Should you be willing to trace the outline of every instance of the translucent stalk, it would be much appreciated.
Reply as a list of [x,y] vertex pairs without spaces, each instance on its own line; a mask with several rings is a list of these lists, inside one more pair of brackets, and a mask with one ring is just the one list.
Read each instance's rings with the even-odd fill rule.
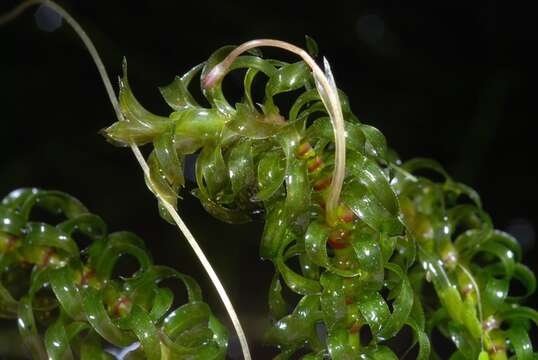
[[253,48],[262,47],[274,47],[284,49],[300,56],[303,60],[312,70],[318,92],[323,103],[329,114],[334,131],[335,149],[335,165],[331,182],[328,199],[326,205],[327,222],[332,225],[337,221],[336,213],[345,175],[346,143],[345,145],[345,128],[341,105],[338,93],[329,64],[324,57],[324,63],[325,71],[324,73],[312,57],[303,49],[289,43],[283,41],[271,39],[258,39],[243,43],[228,54],[228,56],[213,68],[206,76],[203,80],[203,86],[209,88],[222,79],[231,65],[239,55]]
[[[158,188],[152,184],[149,174],[149,168],[137,145],[131,142],[130,147],[144,173],[156,195],[169,213],[195,253],[216,289],[231,319],[239,339],[242,348],[244,359],[251,360],[251,356],[246,337],[234,308],[219,278],[196,240],[173,206],[166,201],[155,189]],[[49,0],[29,0],[22,3],[10,12],[4,15],[0,16],[0,26],[16,18],[26,10],[29,6],[41,4],[48,6],[62,16],[73,29],[83,42],[92,58],[98,70],[118,120],[123,121],[124,117],[121,111],[118,100],[109,77],[102,61],[93,43],[77,21],[65,10],[60,6],[54,2]]]

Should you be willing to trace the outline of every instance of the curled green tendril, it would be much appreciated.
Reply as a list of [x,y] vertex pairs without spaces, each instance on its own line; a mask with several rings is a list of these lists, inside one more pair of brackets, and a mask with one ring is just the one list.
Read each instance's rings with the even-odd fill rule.
[[[353,115],[345,94],[340,91],[346,131],[346,173],[336,224],[326,222],[325,203],[334,165],[334,141],[333,130],[309,69],[303,62],[291,63],[264,58],[257,52],[238,57],[228,70],[244,69],[244,96],[241,102],[230,104],[223,93],[221,81],[201,90],[211,107],[200,106],[187,89],[198,75],[202,80],[234,47],[224,47],[212,54],[210,58],[159,90],[173,111],[168,117],[151,114],[137,102],[129,86],[126,69],[121,83],[120,102],[126,121],[116,123],[103,131],[110,140],[120,144],[154,144],[149,160],[153,180],[175,205],[184,182],[184,162],[187,155],[197,153],[195,195],[210,214],[228,223],[244,223],[261,212],[265,220],[259,255],[275,264],[275,274],[269,288],[268,302],[272,323],[266,334],[267,343],[277,346],[281,352],[275,359],[289,359],[302,352],[302,359],[393,359],[406,355],[417,345],[417,359],[440,359],[430,341],[434,329],[453,341],[457,349],[450,359],[532,359],[535,355],[528,334],[531,323],[538,320],[538,312],[520,304],[537,288],[534,274],[522,264],[520,246],[514,238],[494,228],[475,190],[453,180],[437,162],[425,159],[414,159],[402,164],[379,130],[361,122]],[[406,354],[395,354],[388,341],[399,336],[405,327],[415,334]],[[277,94],[300,91],[288,113],[282,113],[274,101]],[[260,103],[255,103],[251,92],[254,79],[262,74],[266,78],[264,96]],[[511,295],[510,282],[519,281],[525,289],[524,294]],[[289,304],[283,289],[284,285],[301,299],[295,304]],[[419,174],[424,171],[437,172],[444,181],[436,182]],[[317,54],[317,46],[309,37],[308,48]]]
[[[76,199],[62,192],[33,189],[21,189],[12,192],[1,201],[0,209],[0,316],[4,318],[16,318],[21,336],[34,359],[113,359],[104,349],[107,343],[121,348],[139,342],[138,348],[130,355],[152,359],[224,359],[227,348],[227,332],[203,301],[200,288],[194,279],[169,267],[154,265],[142,239],[129,232],[108,233],[107,227],[101,218],[91,213]],[[187,291],[187,302],[174,309],[174,293],[169,289],[158,285],[165,279],[176,279],[184,285]],[[117,262],[122,255],[129,255],[138,261],[139,270],[129,277],[113,276]],[[33,220],[37,209],[61,220],[57,225]],[[89,246],[81,250],[77,242],[81,237],[90,240]]]

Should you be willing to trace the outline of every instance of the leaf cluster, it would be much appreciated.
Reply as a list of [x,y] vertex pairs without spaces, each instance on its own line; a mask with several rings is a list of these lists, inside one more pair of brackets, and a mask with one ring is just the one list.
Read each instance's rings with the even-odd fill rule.
[[[203,79],[234,47],[224,47],[211,54],[210,58],[159,90],[173,111],[168,117],[153,115],[141,106],[131,91],[126,72],[121,82],[120,104],[127,121],[120,121],[103,131],[110,140],[123,145],[152,143],[153,149],[148,159],[151,179],[161,197],[175,205],[184,182],[184,158],[197,153],[195,194],[209,214],[226,222],[239,223],[251,220],[254,215],[263,214],[265,224],[260,243],[260,256],[274,264],[275,274],[269,288],[268,303],[272,321],[265,340],[281,349],[277,359],[288,359],[302,354],[302,359],[395,359],[399,357],[390,346],[392,339],[398,339],[407,327],[413,334],[409,349],[418,344],[417,359],[440,358],[430,344],[434,329],[453,341],[456,349],[450,359],[483,359],[534,359],[528,328],[538,320],[537,311],[520,305],[536,288],[535,276],[521,262],[521,250],[516,240],[494,228],[475,191],[455,181],[434,160],[414,159],[403,163],[378,129],[363,123],[353,114],[344,93],[340,92],[346,132],[346,175],[335,224],[326,223],[325,204],[334,165],[334,137],[331,123],[309,70],[303,62],[290,63],[264,58],[259,51],[238,57],[228,70],[244,69],[242,101],[230,105],[223,92],[221,80],[210,88],[201,88],[210,107],[200,105],[187,89],[198,74]],[[276,104],[276,95],[289,92],[299,93],[288,111],[283,113]],[[256,103],[252,91],[254,78],[264,76],[264,98]],[[526,290],[515,296],[510,289],[514,279]],[[425,171],[436,172],[443,181],[434,181],[420,174]],[[300,297],[298,301],[287,300],[283,286]],[[316,52],[317,46],[309,39],[309,50]]]
[[[126,347],[138,341],[140,346],[126,356],[130,359],[224,359],[227,349],[227,331],[212,313],[202,297],[201,289],[194,279],[171,268],[154,264],[141,238],[130,232],[108,233],[107,226],[101,218],[91,213],[75,198],[62,192],[33,189],[18,189],[9,194],[1,201],[0,209],[0,317],[17,319],[20,335],[34,359],[114,359],[106,349],[111,346]],[[187,290],[187,302],[179,307],[173,303],[175,296],[171,289],[158,285],[167,279],[179,281]],[[124,277],[114,275],[119,260],[124,254],[136,259],[139,268],[132,276]],[[54,223],[34,220],[37,212],[59,221]],[[89,240],[89,245],[82,249],[78,243],[83,239]]]

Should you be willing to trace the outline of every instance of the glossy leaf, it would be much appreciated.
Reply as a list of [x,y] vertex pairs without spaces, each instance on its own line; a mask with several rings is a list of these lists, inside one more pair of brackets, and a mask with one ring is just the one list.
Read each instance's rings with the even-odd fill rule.
[[[134,234],[123,232],[108,234],[106,224],[99,217],[89,213],[82,203],[66,194],[32,189],[12,193],[0,205],[4,219],[19,219],[21,229],[17,236],[9,234],[8,242],[0,251],[0,263],[17,266],[28,274],[22,280],[29,289],[17,302],[11,293],[10,276],[3,276],[0,285],[0,315],[15,318],[25,345],[35,359],[72,359],[79,355],[81,359],[111,359],[110,355],[104,351],[106,344],[111,343],[117,346],[127,346],[138,340],[142,346],[128,356],[141,354],[148,359],[160,359],[189,354],[196,360],[224,359],[227,346],[227,332],[202,301],[201,289],[193,279],[168,267],[154,266],[142,240]],[[180,280],[187,290],[189,304],[201,304],[204,320],[193,328],[181,328],[177,309],[172,309],[175,294],[168,289],[159,287],[159,283],[170,278]],[[130,254],[139,264],[139,270],[130,277],[111,278],[118,259],[124,254]],[[64,218],[57,226],[29,221],[36,206]],[[81,253],[72,236],[83,234],[92,242]],[[199,308],[186,306],[182,319],[196,318]],[[41,291],[47,287],[53,291]]]

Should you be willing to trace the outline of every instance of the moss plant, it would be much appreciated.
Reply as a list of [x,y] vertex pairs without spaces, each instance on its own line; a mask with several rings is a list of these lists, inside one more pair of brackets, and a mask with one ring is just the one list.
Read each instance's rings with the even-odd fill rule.
[[[141,346],[130,355],[134,358],[161,359],[191,358],[196,359],[224,358],[227,347],[227,331],[212,314],[207,304],[203,302],[200,288],[194,279],[171,268],[154,264],[141,239],[130,232],[108,233],[106,223],[99,217],[91,213],[76,199],[62,192],[33,189],[19,189],[5,196],[0,206],[0,316],[6,318],[16,318],[21,337],[34,359],[108,359],[113,357],[103,350],[106,343],[125,348],[138,340]],[[158,285],[164,279],[175,279],[183,283],[188,292],[188,303],[172,310],[174,299],[172,291]],[[125,278],[112,275],[119,259],[124,254],[134,257],[140,268],[133,276]],[[62,219],[58,224],[52,224],[33,220],[37,208]],[[82,237],[89,239],[91,244],[82,250],[75,239]],[[17,301],[13,294],[24,293]],[[46,327],[43,335],[38,331]]]
[[[404,339],[405,328],[413,334],[404,357],[413,350],[417,359],[536,359],[529,336],[530,328],[538,322],[538,312],[522,304],[536,288],[535,276],[521,261],[521,248],[513,237],[495,229],[475,190],[451,178],[437,162],[427,159],[400,160],[396,152],[388,146],[382,132],[356,118],[344,92],[338,90],[326,59],[323,72],[314,60],[319,50],[313,39],[307,38],[307,51],[277,40],[255,40],[236,47],[227,45],[159,91],[172,110],[169,116],[153,115],[137,101],[129,85],[126,62],[120,86],[119,103],[110,95],[119,120],[102,132],[112,143],[131,147],[144,172],[147,186],[157,196],[161,217],[181,228],[216,286],[228,310],[242,344],[244,357],[250,358],[246,338],[223,288],[196,242],[177,213],[177,200],[185,184],[184,165],[186,155],[197,154],[195,195],[210,215],[229,223],[244,223],[263,213],[264,227],[258,256],[274,265],[274,279],[267,285],[270,322],[265,341],[280,350],[276,359],[398,359],[392,341]],[[141,351],[149,358],[194,359],[224,358],[225,334],[205,305],[202,327],[193,326],[192,336],[204,350],[186,354],[169,352],[166,337],[165,310],[153,315],[152,300],[137,301],[113,284],[111,312],[116,311],[118,299],[130,299],[115,320],[94,321],[93,308],[82,308],[85,317],[69,308],[74,304],[57,293],[52,279],[34,275],[29,294],[16,301],[2,288],[4,311],[18,311],[23,334],[27,336],[37,358],[42,355],[37,330],[25,326],[38,308],[32,298],[39,287],[50,281],[61,314],[45,333],[45,343],[54,335],[63,349],[77,336],[78,323],[116,345],[124,345],[122,335],[141,341]],[[49,263],[61,273],[77,273],[66,258],[50,257],[47,245],[70,259],[78,259],[78,248],[63,248],[61,241],[43,244],[30,241],[32,226],[24,209],[11,196],[2,208],[25,232],[3,229],[2,258],[31,259],[36,274],[45,273]],[[245,69],[243,100],[230,105],[222,88],[222,80],[235,69]],[[301,61],[290,63],[275,59],[265,59],[255,47],[275,46],[299,54]],[[454,354],[438,354],[430,341],[435,333],[450,339],[456,347]],[[107,285],[100,284],[80,290],[94,296],[103,315]],[[276,104],[275,95],[289,92],[298,94],[289,111],[283,112]],[[260,103],[253,101],[252,83],[259,74],[265,75],[264,97]],[[198,80],[209,107],[202,106],[188,91],[190,84]],[[90,247],[90,263],[101,256],[107,243],[100,239]],[[150,264],[125,282],[139,283],[154,267]],[[510,292],[512,282],[519,282],[526,292],[516,295]],[[443,178],[438,182],[420,174],[427,169]],[[31,249],[27,256],[19,246],[14,247],[14,237]],[[283,287],[298,295],[300,301],[287,300]],[[137,146],[151,147],[151,154],[144,160]],[[69,219],[85,213],[70,207],[66,213]],[[151,283],[153,294],[167,293]],[[49,358],[60,358],[60,354],[48,349]],[[290,265],[298,258],[299,269]],[[201,301],[190,297],[189,304]],[[102,330],[104,325],[113,335]]]

